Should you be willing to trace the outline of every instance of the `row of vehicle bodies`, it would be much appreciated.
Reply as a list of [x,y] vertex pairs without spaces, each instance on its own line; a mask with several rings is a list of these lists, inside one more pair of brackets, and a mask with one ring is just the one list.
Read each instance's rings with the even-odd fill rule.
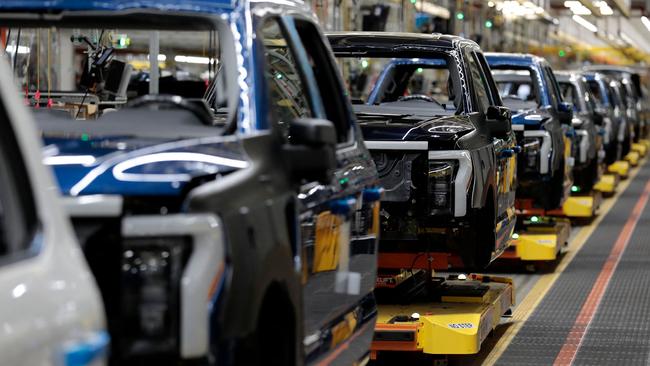
[[[60,213],[39,213],[40,225],[49,231],[40,245],[29,246],[35,258],[10,265],[38,284],[3,282],[3,290],[14,285],[13,299],[1,299],[12,307],[1,316],[0,345],[2,363],[86,365],[108,356],[109,364],[250,364],[283,365],[319,363],[349,365],[368,358],[376,312],[374,295],[380,190],[375,165],[365,147],[329,48],[309,8],[300,2],[160,1],[128,1],[96,2],[70,0],[38,1],[3,1],[0,5],[0,23],[15,51],[10,58],[26,104],[30,104],[44,143],[43,160],[52,168],[86,260],[87,268]],[[124,75],[129,53],[147,57],[152,36],[175,63],[190,62],[207,75],[207,83],[173,80],[176,96],[159,95],[121,84],[134,82]],[[50,46],[35,40],[57,40],[60,50],[72,47],[81,64],[75,89],[34,93],[40,78],[24,70],[52,71],[36,61]],[[16,96],[4,99],[15,83],[2,79],[3,102],[16,107],[17,125],[29,120]],[[182,91],[188,85],[200,85],[198,102]],[[59,272],[51,274],[39,266],[47,257]],[[121,52],[116,41],[121,37],[132,45]],[[52,237],[52,227],[60,227],[61,237]],[[25,151],[31,161],[41,154]],[[39,174],[32,181],[48,184]],[[128,89],[127,106],[121,98]],[[66,322],[84,324],[70,328]]]
[[[66,268],[85,279],[81,285],[65,278],[40,292],[46,299],[65,286],[78,288],[88,306],[74,318],[85,326],[69,330],[19,317],[20,301],[13,301],[0,346],[20,364],[42,364],[64,355],[66,362],[94,362],[110,346],[109,364],[353,364],[367,359],[376,315],[374,288],[378,253],[447,251],[460,255],[464,268],[483,268],[508,247],[515,223],[515,198],[523,194],[539,197],[545,207],[558,207],[572,184],[572,107],[562,101],[560,89],[548,64],[535,56],[484,55],[476,43],[455,36],[373,33],[321,34],[315,19],[302,4],[290,2],[152,1],[99,3],[70,0],[42,1],[4,1],[0,6],[0,26],[14,31],[14,72],[27,91],[23,102],[32,105],[44,143],[44,162],[52,167],[88,266],[70,236],[60,255],[80,257]],[[203,82],[174,80],[159,84],[178,95],[166,96],[148,92],[149,76],[143,72],[133,79],[111,76],[127,57],[114,43],[120,32],[131,34],[135,46],[143,47],[153,36],[175,62],[195,61],[206,68],[206,93],[185,90]],[[20,32],[41,55],[40,37],[69,39],[76,53],[85,57],[79,80],[82,90],[64,90],[40,99],[39,78],[25,72],[37,58],[21,52]],[[516,71],[530,70],[539,102],[534,111],[518,110],[513,120],[502,84],[499,60],[514,61]],[[351,82],[347,93],[327,41],[338,59],[345,80],[349,82],[345,60],[380,59],[377,77],[361,104],[350,105],[347,95],[356,98]],[[14,347],[9,333],[28,337],[42,328],[59,335],[37,351]],[[35,259],[55,249],[48,241],[36,248]],[[585,149],[585,167],[594,159],[595,144]],[[15,262],[14,268],[27,268],[27,263]],[[66,260],[54,258],[53,267]],[[381,185],[385,190],[380,211]]]
[[[453,36],[347,32],[328,36],[349,90],[367,145],[375,160],[385,195],[382,201],[380,253],[394,256],[409,253],[412,259],[433,252],[452,252],[461,256],[464,268],[482,268],[496,258],[509,244],[515,212],[515,198],[547,211],[560,209],[572,192],[589,193],[604,170],[604,163],[620,160],[629,150],[633,130],[625,127],[636,123],[621,116],[621,110],[632,103],[621,103],[622,81],[600,73],[554,71],[544,59],[533,55],[498,53],[483,54],[475,43]],[[498,117],[505,106],[512,112],[511,127],[501,128]],[[605,99],[593,94],[590,78],[598,81]],[[398,261],[390,261],[392,270]]]
[[625,109],[625,114],[634,131],[632,139],[635,142],[646,138],[648,133],[648,124],[650,120],[650,103],[647,89],[642,81],[642,73],[638,70],[627,67],[621,67],[606,65],[592,65],[584,68],[584,71],[591,73],[598,73],[606,76],[616,83],[620,83],[619,89],[620,99],[620,103]]

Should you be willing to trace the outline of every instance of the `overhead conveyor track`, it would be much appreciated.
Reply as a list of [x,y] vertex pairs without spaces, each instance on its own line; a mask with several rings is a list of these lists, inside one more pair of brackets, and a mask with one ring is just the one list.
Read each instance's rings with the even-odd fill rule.
[[650,308],[650,238],[650,208],[647,204],[650,188],[650,165],[644,164],[629,186],[619,197],[613,208],[605,216],[584,245],[565,269],[496,361],[496,365],[569,365],[618,364],[623,365],[646,364],[650,356],[650,318],[647,313]]

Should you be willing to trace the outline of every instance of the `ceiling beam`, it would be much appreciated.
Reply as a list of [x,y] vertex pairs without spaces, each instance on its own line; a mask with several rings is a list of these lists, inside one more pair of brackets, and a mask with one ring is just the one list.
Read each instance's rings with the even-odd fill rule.
[[630,7],[631,1],[629,0],[608,0],[608,3],[613,4],[615,8],[619,10],[624,17],[629,18],[630,14]]
[[581,3],[587,8],[590,10],[593,16],[599,17],[601,16],[600,9],[595,6],[594,7],[593,1],[589,0],[580,0],[580,4]]

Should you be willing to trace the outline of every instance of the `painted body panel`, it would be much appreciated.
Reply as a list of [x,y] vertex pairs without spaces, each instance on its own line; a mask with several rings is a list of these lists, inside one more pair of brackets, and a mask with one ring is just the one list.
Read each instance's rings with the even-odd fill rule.
[[578,149],[576,153],[576,167],[582,167],[590,164],[593,160],[598,158],[598,152],[601,150],[602,144],[601,138],[599,133],[600,127],[595,124],[594,117],[595,113],[593,101],[590,101],[590,97],[587,89],[586,80],[582,75],[568,72],[556,72],[557,81],[561,84],[570,84],[576,89],[578,106],[574,107],[574,116],[573,125],[576,130],[586,132],[586,138],[581,138],[577,145]]
[[[548,209],[559,207],[567,196],[573,180],[571,175],[572,163],[565,159],[565,135],[574,136],[573,128],[560,122],[559,112],[561,97],[552,95],[557,86],[549,85],[550,80],[554,80],[550,67],[544,59],[533,55],[500,53],[486,53],[486,58],[492,70],[509,70],[501,74],[494,72],[496,82],[521,81],[532,82],[532,87],[536,95],[537,106],[513,111],[513,125],[517,131],[517,140],[523,151],[526,147],[522,145],[526,138],[539,138],[543,134],[542,148],[539,154],[540,164],[534,169],[527,168],[522,158],[518,163],[518,169],[520,184],[517,194],[518,198],[532,199],[540,202],[542,206]],[[515,70],[527,70],[531,75],[517,75]],[[544,149],[546,139],[550,142],[548,149]],[[546,197],[552,197],[549,202]],[[548,188],[552,186],[557,188]]]
[[[454,209],[449,214],[422,212],[421,206],[433,198],[416,190],[401,189],[392,194],[390,190],[383,203],[389,217],[403,217],[398,213],[390,214],[389,206],[394,205],[396,211],[407,201],[418,202],[410,206],[409,212],[422,230],[461,230],[479,217],[487,218],[486,206],[494,210],[496,243],[486,242],[486,246],[494,245],[493,258],[499,255],[509,244],[514,222],[514,203],[516,184],[516,157],[512,151],[515,145],[514,133],[509,133],[498,138],[492,137],[483,111],[479,110],[466,56],[473,52],[482,53],[475,43],[456,36],[405,34],[400,33],[347,32],[328,34],[329,39],[335,54],[340,57],[353,56],[393,58],[382,71],[369,95],[366,106],[356,108],[363,133],[376,161],[382,161],[391,156],[401,161],[408,161],[402,170],[390,172],[381,170],[396,166],[377,162],[384,185],[394,186],[394,174],[407,172],[411,166],[419,166],[423,158],[429,162],[444,161],[457,161],[458,166],[454,186]],[[392,83],[392,70],[402,66],[419,67],[450,67],[450,77],[459,78],[460,110],[451,115],[437,116],[433,110],[427,112],[426,107],[416,106],[410,112],[404,106],[391,113],[390,102],[377,105],[385,88]],[[408,230],[402,229],[400,234],[385,233],[382,242],[417,241],[422,235],[409,234]],[[421,169],[417,174],[415,169],[405,177],[402,185],[422,184],[420,174],[427,174]],[[457,157],[462,152],[467,157],[469,169],[469,180],[460,179],[464,160]],[[414,147],[421,143],[427,143],[420,146],[428,153],[428,157]],[[386,244],[381,247],[387,250],[396,250]],[[495,105],[501,105],[500,97],[496,96]],[[382,224],[387,227],[396,224]],[[443,64],[441,56],[447,60]],[[411,218],[404,215],[406,221]]]
[[[219,364],[246,363],[233,348],[254,339],[262,317],[283,321],[283,326],[295,324],[295,364],[316,363],[353,364],[368,354],[376,314],[373,290],[376,272],[377,224],[379,195],[375,166],[365,146],[347,99],[342,103],[349,119],[350,140],[336,147],[337,167],[332,181],[315,185],[311,181],[299,188],[290,178],[291,171],[281,155],[282,147],[276,125],[270,118],[263,45],[255,33],[263,18],[280,15],[291,41],[301,45],[293,20],[299,19],[318,26],[305,4],[298,1],[239,2],[209,1],[172,2],[168,1],[60,1],[3,2],[0,11],[23,10],[73,14],[77,11],[97,11],[97,15],[110,14],[115,17],[133,10],[145,14],[171,10],[180,15],[205,16],[217,22],[224,21],[232,34],[232,46],[225,40],[222,45],[229,48],[237,72],[237,88],[236,134],[226,137],[214,133],[198,139],[144,139],[131,136],[92,136],[82,142],[78,136],[62,138],[46,134],[45,160],[53,165],[62,192],[70,196],[68,203],[75,204],[97,198],[111,210],[98,218],[96,209],[88,207],[88,215],[75,216],[78,232],[88,228],[80,223],[93,223],[119,237],[104,247],[121,257],[120,232],[127,239],[171,234],[168,227],[156,226],[155,215],[160,213],[183,222],[194,217],[214,217],[223,231],[225,256],[228,260],[213,296],[199,296],[205,280],[214,275],[218,262],[201,275],[191,258],[183,273],[183,282],[188,279],[196,306],[210,309],[209,317],[196,333],[188,333],[184,324],[180,346],[166,359],[210,359]],[[308,227],[319,215],[334,211],[334,207],[348,207],[338,214],[342,219],[337,240],[343,260],[327,271],[307,271],[314,258],[310,248],[316,239]],[[282,310],[270,315],[265,307],[269,298],[284,301]],[[304,64],[305,80],[310,92],[319,89]],[[107,256],[94,255],[90,267],[99,268],[108,261]],[[109,328],[120,334],[119,316],[109,316]],[[255,349],[244,354],[262,360],[268,356]],[[124,356],[123,349],[116,349],[114,363],[119,364]],[[91,163],[65,163],[70,157],[80,157]],[[110,314],[119,314],[119,304],[108,304]],[[183,321],[197,321],[203,314],[189,314]],[[99,281],[100,287],[112,280],[106,275]],[[98,237],[86,233],[87,245]],[[324,38],[318,30],[318,40],[327,48]],[[189,344],[185,341],[188,337],[196,340]],[[333,339],[334,328],[340,330]],[[77,207],[77,214],[85,209]]]
[[[0,363],[10,365],[61,365],[66,352],[75,346],[85,347],[95,341],[97,346],[106,351],[107,341],[105,330],[104,311],[99,292],[66,216],[63,212],[59,200],[58,190],[50,172],[42,167],[37,134],[30,115],[22,106],[14,89],[10,69],[3,60],[0,64],[0,97],[8,115],[10,123],[20,148],[16,153],[22,155],[32,186],[23,188],[33,192],[40,228],[32,240],[30,252],[23,258],[0,265],[0,323],[4,324],[0,330]],[[106,352],[96,357],[97,364],[105,364]]]

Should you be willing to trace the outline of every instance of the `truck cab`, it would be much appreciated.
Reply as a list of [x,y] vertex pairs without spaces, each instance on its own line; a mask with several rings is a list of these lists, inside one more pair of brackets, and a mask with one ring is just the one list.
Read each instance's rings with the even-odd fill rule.
[[515,139],[511,128],[510,111],[503,106],[482,52],[476,43],[456,36],[397,33],[345,32],[328,34],[328,38],[348,83],[351,97],[362,102],[354,106],[368,147],[377,165],[382,185],[386,191],[382,204],[380,252],[385,253],[404,253],[449,252],[460,255],[466,268],[484,268],[509,245],[515,222],[514,204],[516,184],[516,166]]
[[569,195],[573,180],[571,171],[574,163],[572,141],[574,133],[571,124],[573,113],[573,106],[562,100],[558,83],[549,64],[542,58],[532,55],[500,53],[487,53],[486,57],[504,103],[513,113],[513,128],[516,134],[518,144],[522,150],[518,164],[519,185],[516,198],[532,200],[540,208],[549,210],[559,208]]
[[600,176],[601,168],[605,153],[603,149],[604,121],[601,115],[597,114],[595,99],[588,88],[586,79],[580,72],[562,71],[556,71],[555,75],[558,81],[563,100],[573,105],[573,114],[572,125],[576,133],[576,147],[575,164],[573,172],[574,178],[574,184],[571,192],[589,192]]
[[[376,311],[373,290],[376,274],[379,191],[375,164],[365,147],[333,59],[315,18],[301,2],[280,3],[213,1],[82,2],[64,1],[7,1],[0,3],[0,25],[16,30],[9,41],[20,50],[31,39],[41,39],[40,44],[15,58],[17,69],[37,59],[46,60],[47,39],[58,41],[67,53],[50,65],[40,64],[40,76],[19,72],[23,102],[33,107],[45,145],[42,159],[52,168],[85,255],[103,297],[111,343],[111,364],[253,364],[278,365],[363,362],[368,356]],[[68,58],[79,61],[69,80],[42,81]]]
[[592,65],[584,68],[585,70],[605,74],[621,84],[621,93],[623,98],[622,102],[625,104],[627,117],[634,127],[634,132],[633,141],[636,142],[647,137],[647,126],[649,122],[649,115],[648,111],[650,108],[641,78],[641,73],[633,68],[607,65]]

